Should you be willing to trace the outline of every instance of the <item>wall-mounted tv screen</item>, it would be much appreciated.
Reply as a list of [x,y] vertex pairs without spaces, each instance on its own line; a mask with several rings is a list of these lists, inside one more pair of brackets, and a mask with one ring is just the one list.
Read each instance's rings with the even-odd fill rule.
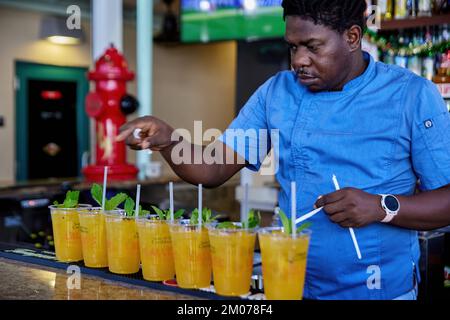
[[244,39],[251,40],[283,37],[285,29],[285,22],[283,21],[281,4],[282,0],[181,0],[181,42],[206,42],[220,40]]

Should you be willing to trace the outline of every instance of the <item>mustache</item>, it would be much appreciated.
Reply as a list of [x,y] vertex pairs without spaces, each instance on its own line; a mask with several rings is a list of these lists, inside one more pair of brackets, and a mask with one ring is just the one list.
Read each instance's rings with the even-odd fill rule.
[[297,76],[312,76],[312,73],[311,73],[303,68],[304,67],[301,67],[293,70],[294,72]]

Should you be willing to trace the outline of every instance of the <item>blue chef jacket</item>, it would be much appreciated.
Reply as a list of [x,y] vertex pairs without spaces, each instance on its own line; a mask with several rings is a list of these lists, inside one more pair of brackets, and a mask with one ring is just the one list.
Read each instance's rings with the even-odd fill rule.
[[[297,181],[297,217],[311,210],[318,196],[335,191],[332,179],[333,173],[337,176],[341,188],[352,187],[374,194],[412,195],[419,179],[422,190],[431,190],[450,184],[450,117],[443,100],[434,84],[402,68],[374,61],[368,53],[364,52],[364,58],[370,62],[364,73],[346,84],[342,91],[312,93],[299,83],[295,74],[290,71],[280,72],[264,83],[253,95],[220,139],[248,161],[250,169],[259,170],[262,160],[272,146],[279,161],[276,177],[281,187],[279,202],[284,212],[290,213],[290,181]],[[363,259],[358,259],[348,230],[330,221],[323,211],[310,219],[312,234],[308,256],[304,297],[315,299],[392,299],[413,289],[420,253],[417,232],[381,223],[374,223],[365,227],[354,229]],[[245,139],[229,139],[230,129],[255,130],[279,130],[279,136],[263,135],[247,135]],[[378,277],[378,284],[374,286],[374,277]]]

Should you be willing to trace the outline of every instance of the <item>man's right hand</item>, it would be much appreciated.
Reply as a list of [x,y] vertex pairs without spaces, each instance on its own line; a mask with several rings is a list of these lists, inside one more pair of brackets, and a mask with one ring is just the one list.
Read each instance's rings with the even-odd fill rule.
[[[144,116],[131,121],[122,126],[119,134],[116,138],[116,141],[121,141],[125,140],[126,144],[131,148],[135,150],[140,150],[149,149],[153,151],[161,151],[175,143],[176,142],[171,140],[174,129],[168,125],[168,124],[161,120],[152,116]],[[139,139],[134,136],[135,129],[140,129]]]

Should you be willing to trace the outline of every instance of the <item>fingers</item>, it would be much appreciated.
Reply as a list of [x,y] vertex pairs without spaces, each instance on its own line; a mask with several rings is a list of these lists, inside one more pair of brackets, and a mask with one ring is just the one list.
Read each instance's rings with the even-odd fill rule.
[[337,224],[343,228],[349,228],[353,227],[356,228],[361,226],[359,222],[353,218],[352,217],[348,212],[340,212],[329,216],[330,221]]
[[315,206],[316,208],[323,207],[328,204],[329,204],[342,200],[345,196],[347,192],[345,188],[341,190],[335,191],[335,192],[320,196],[316,201]]
[[125,142],[131,149],[136,150],[141,150],[142,148],[142,139],[138,139],[132,134],[126,138]]
[[340,212],[333,215],[329,216],[329,219],[335,223],[341,224],[341,223],[345,222],[348,218],[347,214],[344,212]]
[[134,120],[129,122],[125,124],[120,128],[119,133],[116,138],[116,141],[122,141],[127,139],[131,136],[133,136],[136,129],[140,129],[139,137],[145,137],[152,126],[153,122],[153,118],[149,116],[145,116]]
[[165,138],[160,135],[161,134],[155,133],[152,135],[147,137],[141,141],[141,145],[142,149],[149,149],[153,151],[160,151],[165,148],[167,144],[164,139]]
[[345,201],[338,201],[333,203],[325,205],[323,208],[326,214],[331,215],[331,216],[343,211],[345,211],[346,207],[346,204],[343,202]]
[[149,136],[151,133],[153,122],[153,118],[149,116],[145,116],[147,117],[142,117],[129,122],[122,126],[119,131],[120,131],[116,138],[116,142],[124,141],[132,150],[140,150],[147,149],[149,145],[148,143],[144,143],[144,138]]
[[118,142],[125,140],[129,137],[132,136],[133,133],[136,128],[130,123],[128,124],[126,124],[120,128],[120,133],[117,135],[116,140]]
[[151,147],[152,145],[152,140],[154,140],[150,137],[146,137],[148,138],[143,139],[141,143],[142,150],[143,149],[147,149]]
[[132,144],[128,144],[128,143],[126,144],[130,147],[129,148],[136,151],[143,150],[142,144],[140,143]]

